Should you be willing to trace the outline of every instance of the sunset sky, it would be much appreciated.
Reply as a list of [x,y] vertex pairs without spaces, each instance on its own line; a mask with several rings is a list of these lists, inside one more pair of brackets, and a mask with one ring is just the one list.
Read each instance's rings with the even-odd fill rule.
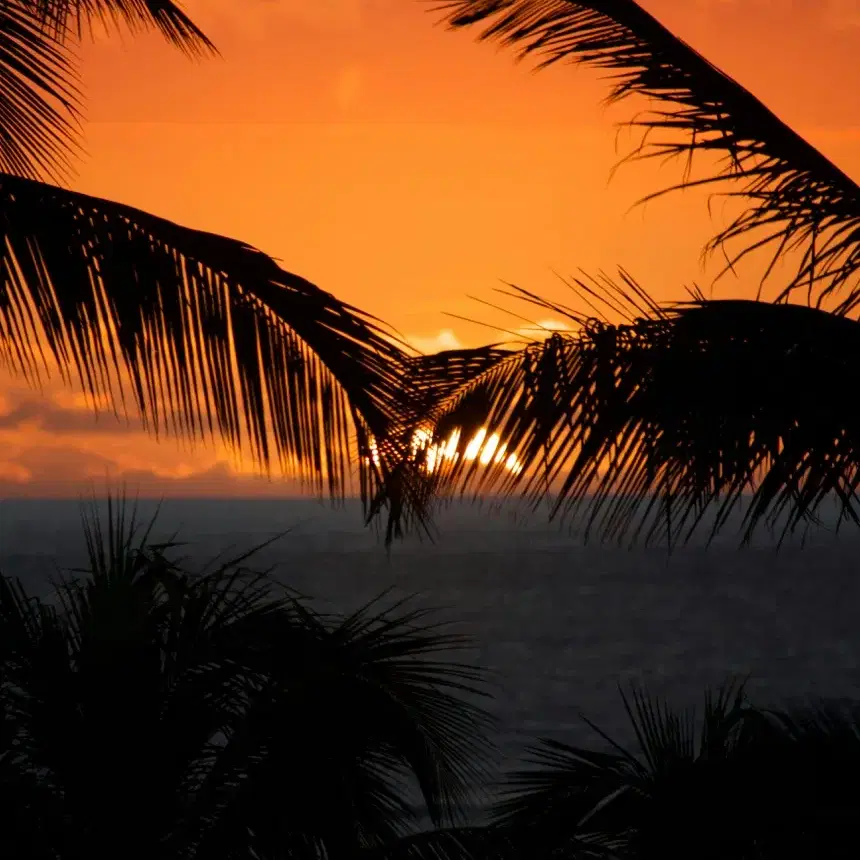
[[[631,117],[639,102],[608,110],[600,105],[608,89],[594,71],[562,65],[533,75],[529,64],[515,64],[513,52],[474,42],[477,31],[447,32],[421,0],[187,0],[185,6],[220,49],[222,57],[193,63],[154,36],[100,38],[82,49],[86,98],[85,155],[72,188],[139,207],[186,225],[239,238],[279,258],[282,266],[389,322],[417,347],[426,351],[504,340],[505,335],[446,316],[446,312],[512,328],[520,326],[468,296],[495,302],[502,278],[552,298],[570,301],[556,275],[624,266],[660,299],[678,299],[693,281],[707,288],[714,271],[701,268],[700,247],[715,232],[702,195],[686,193],[631,210],[638,197],[678,178],[678,167],[626,166],[608,184],[610,168],[636,139],[622,136],[616,153],[614,123]],[[860,0],[643,0],[647,9],[752,91],[850,175],[860,178]],[[0,375],[0,497],[77,494],[106,479],[124,479],[145,494],[280,494],[292,485],[237,475],[226,451],[153,439],[107,415],[95,422],[80,394],[54,383],[39,393]],[[724,279],[716,288],[718,296],[751,296],[758,285],[752,271],[740,279]]]

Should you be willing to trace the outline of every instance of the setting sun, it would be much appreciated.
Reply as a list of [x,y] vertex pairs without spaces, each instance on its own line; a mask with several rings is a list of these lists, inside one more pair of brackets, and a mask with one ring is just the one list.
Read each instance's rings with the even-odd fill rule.
[[[467,461],[478,461],[482,466],[498,465],[515,474],[519,474],[523,467],[515,453],[508,453],[506,444],[502,443],[497,433],[488,434],[486,428],[480,428],[468,443],[462,453],[462,458]],[[411,451],[414,457],[420,458],[423,452],[424,467],[429,474],[439,471],[445,463],[456,463],[460,458],[459,448],[461,431],[457,428],[442,442],[434,442],[431,430],[422,428],[415,431],[412,438]],[[379,460],[375,445],[371,443],[372,452],[371,457],[378,464]]]

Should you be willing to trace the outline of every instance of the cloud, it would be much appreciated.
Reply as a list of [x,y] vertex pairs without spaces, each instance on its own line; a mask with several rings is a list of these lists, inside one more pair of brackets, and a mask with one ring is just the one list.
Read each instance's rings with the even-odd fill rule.
[[132,495],[147,497],[250,496],[295,496],[303,494],[300,482],[284,478],[239,474],[227,461],[219,461],[204,469],[182,468],[178,474],[152,469],[125,469],[114,460],[93,451],[74,446],[35,445],[24,449],[0,464],[0,498],[78,497],[124,488]]
[[90,450],[83,450],[77,447],[36,445],[25,448],[16,455],[6,461],[5,466],[18,469],[21,474],[26,474],[27,483],[39,482],[59,486],[94,479],[104,479],[116,471],[116,464],[109,458]]
[[566,322],[552,319],[537,320],[534,325],[523,327],[517,330],[517,333],[527,340],[544,340],[552,334],[556,332],[567,332],[572,331],[570,324]]
[[210,496],[295,496],[305,494],[300,481],[280,475],[274,462],[271,478],[260,474],[247,457],[244,461],[221,442],[192,443],[166,436],[159,440],[143,430],[139,420],[118,419],[110,412],[94,415],[91,402],[82,392],[61,388],[59,380],[51,379],[40,393],[21,385],[19,381],[0,374],[0,498],[74,497],[126,486],[130,492],[153,497]]
[[421,353],[430,354],[441,351],[458,349],[462,348],[462,344],[455,334],[452,329],[444,329],[433,335],[416,335],[406,337],[406,342]]
[[[547,318],[508,332],[499,332],[498,336],[491,339],[495,342],[509,340],[511,332],[520,338],[520,342],[543,340],[554,332],[567,332],[573,330],[569,322]],[[406,342],[415,349],[424,354],[430,354],[447,350],[461,349],[465,346],[453,330],[445,328],[435,334],[427,335],[412,335],[405,338]]]
[[20,464],[0,461],[0,492],[2,492],[2,488],[11,485],[16,486],[24,484],[30,480],[31,474],[28,469]]
[[143,496],[189,497],[206,496],[272,496],[277,497],[306,495],[299,481],[278,476],[267,477],[260,475],[239,474],[228,462],[220,461],[208,468],[181,476],[155,475],[147,470],[127,471],[118,477],[131,490]]
[[[29,393],[17,396],[13,392],[0,407],[0,430],[19,429],[34,426],[49,433],[60,434],[78,433],[109,434],[123,434],[141,432],[142,428],[139,420],[133,419],[127,421],[116,417],[112,412],[95,414],[88,406],[61,406],[53,399],[46,397],[41,398]],[[62,398],[66,403],[75,402],[72,397]]]

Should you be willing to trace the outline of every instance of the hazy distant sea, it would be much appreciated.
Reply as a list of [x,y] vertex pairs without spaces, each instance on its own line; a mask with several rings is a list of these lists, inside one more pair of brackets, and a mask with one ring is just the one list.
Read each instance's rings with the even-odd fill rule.
[[[168,500],[162,504],[160,537],[178,529],[189,554],[205,559],[230,548],[241,551],[289,527],[291,533],[259,555],[260,567],[276,564],[278,579],[336,608],[354,608],[391,587],[392,597],[418,593],[416,604],[446,607],[443,614],[475,639],[472,659],[495,673],[495,699],[492,707],[500,721],[500,744],[509,762],[527,739],[543,734],[577,742],[595,739],[577,717],[580,712],[623,739],[629,736],[617,692],[617,682],[637,679],[682,704],[700,702],[704,686],[721,682],[730,673],[749,675],[753,698],[768,703],[811,697],[860,697],[860,535],[849,527],[837,536],[824,530],[811,533],[803,549],[790,545],[777,552],[765,540],[752,549],[738,549],[737,534],[728,534],[709,547],[691,546],[668,555],[665,548],[627,549],[589,543],[533,514],[526,522],[471,506],[454,507],[439,519],[441,532],[436,544],[407,539],[387,555],[374,533],[363,528],[357,504],[336,511],[310,500]],[[47,578],[84,561],[78,501],[0,501],[0,571],[19,575],[33,590],[45,587]],[[149,515],[155,503],[140,502],[142,514]]]

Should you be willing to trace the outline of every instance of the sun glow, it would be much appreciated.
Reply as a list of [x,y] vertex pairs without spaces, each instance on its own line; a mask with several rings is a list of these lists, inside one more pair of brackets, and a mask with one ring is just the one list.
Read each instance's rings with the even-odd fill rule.
[[[448,438],[440,442],[434,442],[432,430],[420,428],[413,435],[411,445],[411,454],[420,460],[423,453],[423,465],[428,473],[438,472],[446,463],[455,463],[461,458],[459,450],[461,435],[460,429],[455,429]],[[509,453],[497,433],[488,434],[487,428],[481,428],[471,439],[462,452],[462,459],[466,461],[477,461],[483,466],[499,466],[514,474],[519,474],[523,468],[515,453]],[[378,466],[379,458],[375,443],[371,443],[371,457]]]

